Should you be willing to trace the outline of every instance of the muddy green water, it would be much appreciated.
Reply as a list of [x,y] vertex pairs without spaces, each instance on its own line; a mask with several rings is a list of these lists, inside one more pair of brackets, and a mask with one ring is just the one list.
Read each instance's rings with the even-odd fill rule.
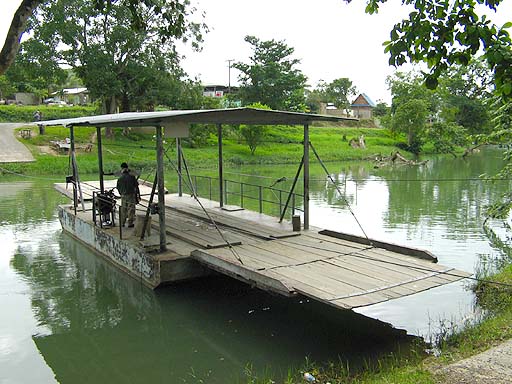
[[[249,373],[260,377],[271,372],[274,377],[286,376],[288,369],[299,369],[307,359],[318,361],[341,360],[355,368],[376,357],[405,350],[414,339],[404,334],[428,337],[443,321],[456,322],[475,316],[474,299],[462,281],[412,296],[353,311],[338,311],[305,299],[286,299],[266,294],[224,277],[214,277],[150,291],[108,264],[88,249],[62,232],[56,214],[56,206],[66,200],[52,190],[52,181],[44,178],[8,178],[0,179],[0,383],[246,383]],[[437,255],[440,263],[472,272],[485,260],[502,258],[501,250],[492,244],[482,229],[482,209],[488,202],[510,188],[510,182],[486,183],[476,180],[481,173],[494,173],[502,164],[500,150],[489,150],[465,160],[440,157],[432,159],[425,168],[402,167],[378,170],[363,164],[326,164],[331,172],[342,184],[342,188],[363,228],[370,237],[427,249]],[[312,167],[311,225],[357,234],[361,233],[345,203],[326,181],[319,167]],[[295,167],[253,167],[228,171],[227,177],[267,185],[279,177],[293,178]],[[261,177],[247,177],[239,174],[257,174]]]

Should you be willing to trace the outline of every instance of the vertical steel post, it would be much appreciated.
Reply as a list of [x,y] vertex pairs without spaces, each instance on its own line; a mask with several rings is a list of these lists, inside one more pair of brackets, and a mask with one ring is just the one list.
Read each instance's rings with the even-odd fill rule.
[[97,145],[98,163],[100,182],[100,192],[104,194],[104,176],[103,163],[102,142],[101,131],[101,127],[96,127],[97,133]]
[[163,135],[163,128],[160,126],[156,126],[156,136],[157,168],[158,190],[158,209],[159,213],[160,245],[160,251],[163,252],[167,249],[165,217],[165,197],[164,174],[164,158]]
[[177,158],[178,178],[178,194],[181,198],[182,194],[182,153],[181,140],[180,138],[176,138],[176,146]]
[[304,222],[303,226],[304,230],[310,229],[309,228],[309,183],[309,125],[305,123],[304,128],[304,141],[303,145],[304,155],[304,167],[303,171],[304,191]]
[[224,180],[224,198],[223,202],[227,205],[228,203],[228,180]]
[[222,137],[222,126],[221,124],[217,124],[218,146],[218,158],[219,186],[219,203],[221,208],[222,208],[224,204],[223,173],[223,160]]
[[241,181],[240,186],[240,205],[242,209],[244,206],[244,192],[243,185],[244,185]]
[[74,126],[70,125],[70,144],[69,155],[71,158],[72,171],[73,185],[73,199],[74,213],[76,217],[77,211],[78,200],[77,191],[78,186],[77,184],[77,180],[76,167],[74,161],[74,155],[73,157],[75,147],[74,140]]
[[262,213],[263,211],[263,197],[262,186],[259,186],[258,201],[259,199],[259,213]]

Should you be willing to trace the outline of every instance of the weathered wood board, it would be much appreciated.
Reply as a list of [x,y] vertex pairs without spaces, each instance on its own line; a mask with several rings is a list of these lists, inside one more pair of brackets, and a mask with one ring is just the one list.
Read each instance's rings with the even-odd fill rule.
[[317,236],[303,235],[287,239],[277,239],[256,244],[243,244],[232,249],[196,250],[190,254],[196,259],[219,270],[229,263],[230,267],[229,274],[262,287],[270,283],[268,288],[283,294],[288,295],[298,293],[339,308],[348,309],[374,304],[419,292],[468,277],[468,273],[449,268],[424,260],[383,249],[357,244],[353,246],[345,241],[319,241]]

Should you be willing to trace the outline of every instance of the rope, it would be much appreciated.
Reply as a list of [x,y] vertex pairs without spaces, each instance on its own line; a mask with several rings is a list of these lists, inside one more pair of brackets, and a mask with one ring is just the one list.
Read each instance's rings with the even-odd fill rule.
[[[234,257],[243,265],[244,264],[241,258],[227,238],[224,235],[215,221],[208,212],[199,199],[196,192],[193,187],[193,185],[185,158],[184,157],[183,152],[181,152],[184,167],[187,174],[187,182],[190,184],[188,186],[192,192],[192,196],[196,201],[199,205],[218,233],[222,239],[228,246]],[[179,175],[181,177],[183,177],[183,173],[179,171],[177,167],[167,154],[167,151],[164,151],[164,155],[166,156],[168,160],[171,165]]]
[[332,183],[335,187],[338,193],[342,198],[346,205],[349,211],[353,217],[363,234],[373,248],[373,244],[371,240],[366,233],[364,229],[354,213],[350,204],[343,193],[341,191],[324,164],[320,158],[313,145],[310,141],[309,145],[313,151],[318,160],[325,172],[328,178]]
[[5,173],[11,174],[17,176],[26,178],[39,180],[54,181],[58,181],[62,179],[58,178],[46,178],[28,175],[22,174],[12,171],[9,170],[2,167],[0,167],[0,170]]

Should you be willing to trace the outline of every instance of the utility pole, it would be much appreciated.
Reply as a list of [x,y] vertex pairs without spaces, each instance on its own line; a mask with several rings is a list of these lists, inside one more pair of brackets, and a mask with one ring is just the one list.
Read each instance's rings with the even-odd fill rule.
[[228,94],[232,93],[231,92],[231,80],[230,82],[231,74],[230,76],[231,68],[231,63],[232,61],[233,63],[234,59],[229,59],[225,61],[229,62],[228,63]]

